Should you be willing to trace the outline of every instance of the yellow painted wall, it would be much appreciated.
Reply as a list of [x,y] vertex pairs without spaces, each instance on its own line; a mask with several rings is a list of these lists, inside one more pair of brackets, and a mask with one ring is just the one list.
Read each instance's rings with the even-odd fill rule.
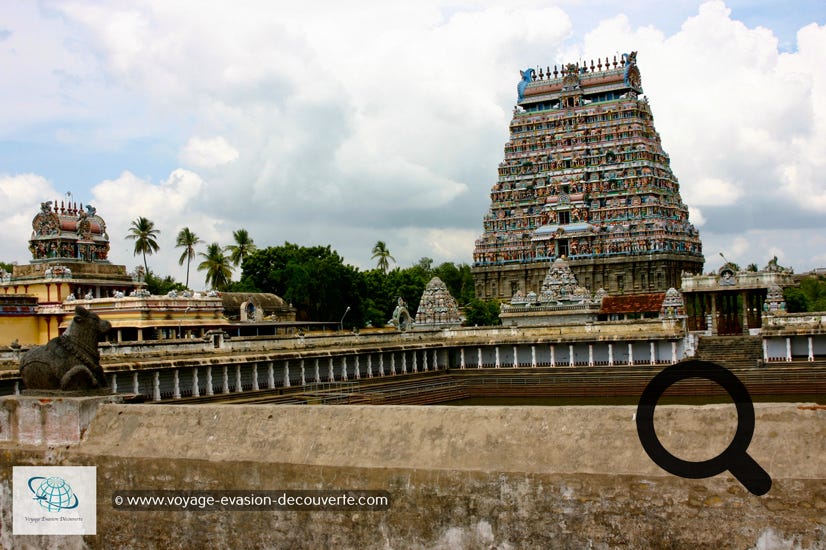
[[0,346],[6,346],[17,340],[20,345],[32,345],[44,343],[48,340],[41,339],[40,322],[36,316],[33,315],[29,316],[4,316],[0,317]]

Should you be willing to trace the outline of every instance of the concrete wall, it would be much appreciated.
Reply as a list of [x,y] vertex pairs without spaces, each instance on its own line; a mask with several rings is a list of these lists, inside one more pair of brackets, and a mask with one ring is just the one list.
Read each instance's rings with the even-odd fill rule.
[[[636,435],[633,407],[316,407],[103,405],[79,445],[49,448],[0,446],[0,545],[4,548],[573,548],[825,548],[826,540],[826,410],[808,410],[789,404],[756,406],[756,429],[749,453],[773,478],[772,490],[761,498],[748,493],[728,472],[709,479],[687,480],[665,473],[646,456]],[[98,493],[98,536],[70,539],[11,536],[10,486],[11,464],[45,464],[97,465]],[[391,510],[379,512],[121,512],[111,508],[112,491],[133,489],[230,490],[321,489],[381,489],[391,492]],[[654,422],[665,446],[684,459],[701,461],[726,447],[736,426],[734,406],[686,407],[658,407]]]

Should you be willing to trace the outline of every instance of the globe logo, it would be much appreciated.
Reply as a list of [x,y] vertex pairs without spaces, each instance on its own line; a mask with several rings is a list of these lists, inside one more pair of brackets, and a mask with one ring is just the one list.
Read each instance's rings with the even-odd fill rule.
[[57,512],[78,507],[78,501],[77,497],[73,492],[70,485],[63,479],[59,477],[47,477],[38,476],[29,478],[28,483],[30,491],[34,494],[34,498],[42,508],[50,512]]

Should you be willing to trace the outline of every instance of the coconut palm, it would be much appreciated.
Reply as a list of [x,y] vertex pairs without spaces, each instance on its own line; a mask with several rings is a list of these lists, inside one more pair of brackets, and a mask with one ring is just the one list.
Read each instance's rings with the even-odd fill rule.
[[145,272],[149,273],[146,257],[147,254],[152,254],[158,251],[159,247],[157,240],[160,231],[154,227],[154,222],[144,217],[140,217],[132,221],[127,239],[135,240],[133,255],[143,254]]
[[195,246],[202,242],[200,238],[187,227],[183,227],[177,235],[176,243],[176,247],[181,248],[185,248],[179,259],[179,265],[183,265],[184,261],[187,261],[186,281],[185,285],[188,289],[190,284],[188,284],[191,260],[195,255]]
[[233,265],[237,266],[242,263],[245,258],[257,250],[252,238],[249,235],[246,229],[240,229],[232,233],[236,244],[226,246],[227,250],[230,254],[229,258]]
[[229,258],[225,255],[225,251],[216,241],[208,245],[206,253],[198,253],[205,260],[198,265],[198,271],[206,271],[206,284],[210,285],[213,290],[225,290],[229,285],[232,274],[232,267]]
[[386,243],[378,240],[372,250],[372,259],[378,259],[377,266],[383,273],[386,273],[389,267],[389,263],[388,260],[392,260],[395,264],[395,259],[387,248]]

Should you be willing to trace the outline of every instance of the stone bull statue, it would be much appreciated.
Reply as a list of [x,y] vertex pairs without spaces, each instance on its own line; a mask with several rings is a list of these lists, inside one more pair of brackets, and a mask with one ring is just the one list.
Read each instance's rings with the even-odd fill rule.
[[108,386],[106,378],[100,363],[100,357],[97,344],[101,336],[111,329],[111,324],[81,306],[76,306],[75,316],[64,334],[50,340],[47,344],[33,347],[20,358],[20,374],[26,389],[38,389],[72,391],[89,390]]

